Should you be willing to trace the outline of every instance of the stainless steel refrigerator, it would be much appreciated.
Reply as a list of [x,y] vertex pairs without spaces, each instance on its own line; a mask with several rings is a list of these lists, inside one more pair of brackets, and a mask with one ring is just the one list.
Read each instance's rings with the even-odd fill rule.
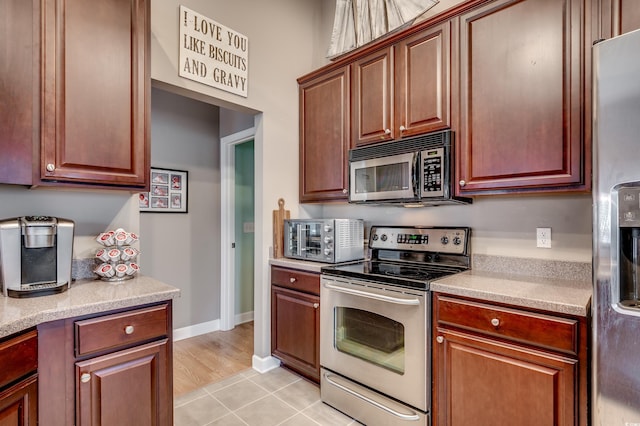
[[594,426],[640,426],[640,30],[597,43],[593,48],[594,101],[593,130],[593,194],[594,216],[593,241],[594,293],[593,304],[593,336],[592,417]]

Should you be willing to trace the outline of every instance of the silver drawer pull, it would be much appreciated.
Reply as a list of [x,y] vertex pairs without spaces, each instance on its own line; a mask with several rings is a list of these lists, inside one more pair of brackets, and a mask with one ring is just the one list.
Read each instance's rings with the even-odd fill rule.
[[319,303],[314,303],[313,306],[316,310],[319,306]]
[[437,336],[436,340],[438,343],[442,343],[444,342],[444,338],[441,336]]
[[80,379],[82,383],[86,383],[90,381],[91,379],[91,375],[88,373],[83,373],[80,378]]
[[127,335],[130,335],[134,333],[134,327],[131,325],[127,325],[124,330]]
[[356,397],[388,413],[402,420],[407,421],[417,421],[421,418],[416,414],[408,414],[400,413],[397,411],[378,402],[371,399],[366,396],[361,394],[356,391],[351,389],[346,386],[339,383],[332,379],[333,375],[325,373],[324,376],[327,382],[328,383],[347,393]]
[[407,305],[413,305],[415,306],[420,305],[420,300],[416,298],[405,299],[383,295],[355,289],[347,288],[336,285],[325,283],[323,287],[333,290],[344,293],[368,298],[396,304]]
[[294,283],[296,280],[296,278],[294,277],[292,277],[289,279],[290,283]]
[[491,321],[491,323],[494,327],[498,327],[500,324],[500,323],[499,319],[495,318],[494,317]]

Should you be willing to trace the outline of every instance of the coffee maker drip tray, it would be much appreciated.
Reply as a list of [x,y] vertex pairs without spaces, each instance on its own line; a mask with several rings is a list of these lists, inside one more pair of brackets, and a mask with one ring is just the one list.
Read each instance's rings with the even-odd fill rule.
[[22,284],[19,289],[15,288],[7,288],[8,296],[18,298],[24,298],[47,295],[60,293],[63,292],[69,288],[69,283],[67,282],[60,283],[54,282],[42,282],[38,283]]

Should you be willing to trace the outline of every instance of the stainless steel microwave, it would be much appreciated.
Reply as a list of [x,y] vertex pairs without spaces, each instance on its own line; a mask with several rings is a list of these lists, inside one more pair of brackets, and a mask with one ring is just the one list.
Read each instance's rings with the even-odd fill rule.
[[454,195],[453,181],[454,177],[453,131],[448,130],[426,134],[415,137],[356,148],[349,151],[349,203],[394,204],[413,206],[471,203],[471,199]]
[[364,224],[362,219],[286,219],[284,223],[284,257],[330,263],[335,263],[364,259]]

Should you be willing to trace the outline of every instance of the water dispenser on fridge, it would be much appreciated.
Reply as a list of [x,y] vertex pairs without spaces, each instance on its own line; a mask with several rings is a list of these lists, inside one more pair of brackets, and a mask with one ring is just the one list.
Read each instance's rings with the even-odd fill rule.
[[640,309],[640,182],[636,186],[626,185],[618,188],[618,216],[619,238],[618,260],[619,268],[619,303],[620,307]]

